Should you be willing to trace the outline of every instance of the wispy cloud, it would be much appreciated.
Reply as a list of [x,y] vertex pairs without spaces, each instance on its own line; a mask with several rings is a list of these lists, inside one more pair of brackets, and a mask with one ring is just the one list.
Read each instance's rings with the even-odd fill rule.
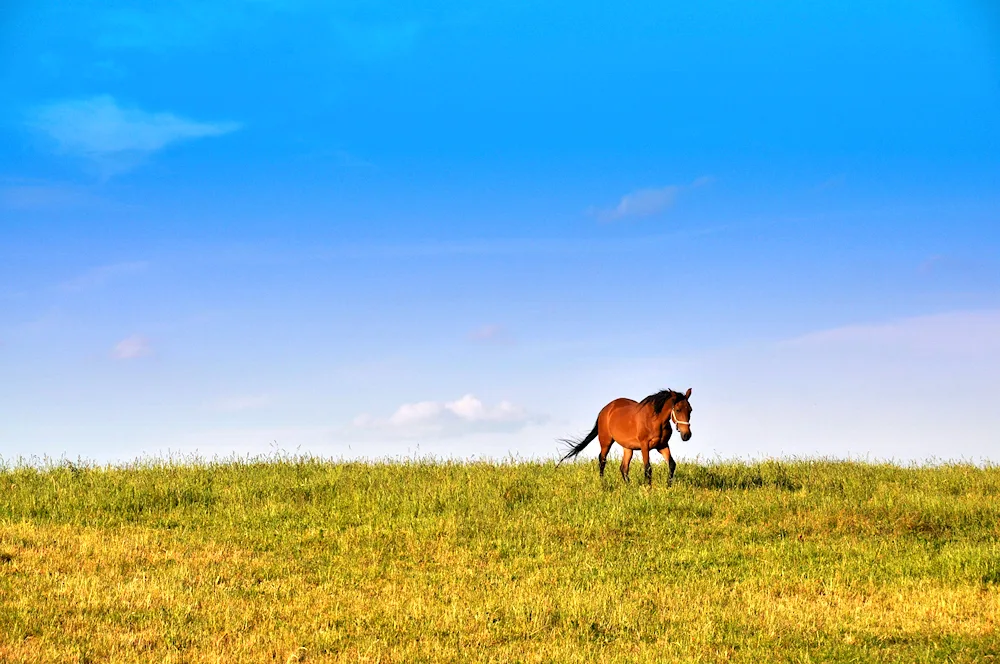
[[0,207],[16,210],[42,210],[61,209],[89,205],[101,202],[99,198],[87,190],[77,186],[26,180],[7,180],[0,182]]
[[152,351],[149,340],[141,335],[133,335],[118,342],[111,350],[111,358],[118,360],[130,360],[150,355]]
[[102,286],[112,280],[142,271],[148,267],[148,263],[144,261],[134,261],[113,264],[96,267],[60,284],[60,288],[65,291],[76,292],[88,290]]
[[531,414],[521,407],[504,400],[491,408],[470,393],[451,402],[427,401],[403,404],[387,419],[379,419],[367,414],[358,415],[353,422],[356,428],[373,431],[395,437],[416,437],[430,435],[458,435],[482,431],[516,431],[530,424],[541,422],[544,418]]
[[814,187],[814,191],[820,192],[838,188],[844,186],[847,181],[847,178],[845,174],[838,174],[827,179]]
[[940,254],[935,254],[930,256],[919,264],[916,271],[921,274],[930,274],[943,262],[945,257]]
[[392,244],[378,242],[366,243],[346,242],[326,245],[319,243],[304,247],[294,247],[274,242],[265,244],[215,245],[205,249],[199,256],[214,263],[257,265],[276,265],[331,261],[405,258],[430,259],[454,256],[605,256],[610,252],[628,254],[657,247],[667,247],[678,240],[710,236],[738,230],[794,222],[799,223],[802,217],[790,219],[771,219],[764,222],[756,219],[672,230],[660,233],[602,238],[560,237],[537,238],[517,237],[459,241],[449,240]]
[[223,135],[238,130],[242,125],[232,122],[200,122],[184,118],[169,112],[150,112],[137,108],[120,106],[113,96],[102,95],[94,97],[61,101],[37,108],[29,114],[28,125],[54,142],[58,152],[87,160],[97,166],[102,175],[109,176],[132,169],[152,154],[176,142]]
[[707,185],[714,179],[709,176],[704,176],[694,180],[690,185],[669,185],[661,187],[638,189],[623,196],[614,208],[593,208],[589,211],[600,220],[608,222],[631,217],[647,217],[661,213],[672,207],[682,192]]
[[984,310],[980,311],[961,311],[907,318],[889,322],[845,326],[811,333],[786,341],[783,345],[826,349],[864,346],[892,351],[930,351],[936,354],[972,354],[988,351],[1000,351],[1000,310]]
[[220,398],[211,404],[211,409],[221,412],[229,413],[260,409],[271,405],[272,401],[270,397],[266,395],[239,395]]
[[510,333],[504,326],[497,324],[486,324],[471,331],[468,335],[469,340],[482,343],[501,344],[508,344],[513,342]]

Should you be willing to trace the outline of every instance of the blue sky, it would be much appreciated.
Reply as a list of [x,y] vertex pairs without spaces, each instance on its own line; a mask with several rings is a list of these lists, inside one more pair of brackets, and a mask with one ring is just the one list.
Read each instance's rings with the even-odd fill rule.
[[164,454],[253,454],[278,448],[339,457],[556,455],[555,439],[589,429],[599,408],[614,397],[693,387],[693,439],[675,446],[680,458],[788,456],[998,460],[1000,333],[1000,11],[976,0],[845,3],[758,2],[650,3],[339,3],[269,0],[62,3],[8,2],[0,12],[0,411],[0,457],[41,455],[114,461]]

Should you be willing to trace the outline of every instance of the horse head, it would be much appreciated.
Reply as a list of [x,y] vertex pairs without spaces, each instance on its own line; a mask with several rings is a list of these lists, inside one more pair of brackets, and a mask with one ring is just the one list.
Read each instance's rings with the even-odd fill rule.
[[669,416],[675,425],[683,441],[688,441],[691,437],[690,419],[692,410],[689,400],[692,390],[690,387],[681,398],[676,400]]

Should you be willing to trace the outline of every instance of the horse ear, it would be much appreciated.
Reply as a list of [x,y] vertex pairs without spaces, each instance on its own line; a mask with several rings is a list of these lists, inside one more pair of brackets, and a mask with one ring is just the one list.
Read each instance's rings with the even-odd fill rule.
[[686,392],[684,396],[685,396],[685,399],[689,398],[691,396],[692,390],[690,387]]

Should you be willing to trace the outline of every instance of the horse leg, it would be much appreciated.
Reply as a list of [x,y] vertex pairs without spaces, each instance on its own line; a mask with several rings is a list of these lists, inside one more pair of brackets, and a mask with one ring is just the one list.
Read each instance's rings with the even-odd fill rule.
[[600,477],[603,478],[607,461],[607,456],[614,441],[608,432],[602,431],[599,427],[598,437],[600,445],[599,466]]
[[672,479],[674,475],[676,466],[677,465],[671,454],[670,448],[668,446],[659,450],[668,464],[669,469],[668,486],[672,483]]
[[629,468],[631,460],[633,454],[633,450],[625,447],[623,451],[623,456],[620,469],[623,480],[627,483],[630,481],[629,474]]
[[652,484],[652,474],[653,476],[652,466],[650,460],[650,447],[648,444],[644,444],[641,449],[642,453],[644,467],[645,481],[650,487]]

